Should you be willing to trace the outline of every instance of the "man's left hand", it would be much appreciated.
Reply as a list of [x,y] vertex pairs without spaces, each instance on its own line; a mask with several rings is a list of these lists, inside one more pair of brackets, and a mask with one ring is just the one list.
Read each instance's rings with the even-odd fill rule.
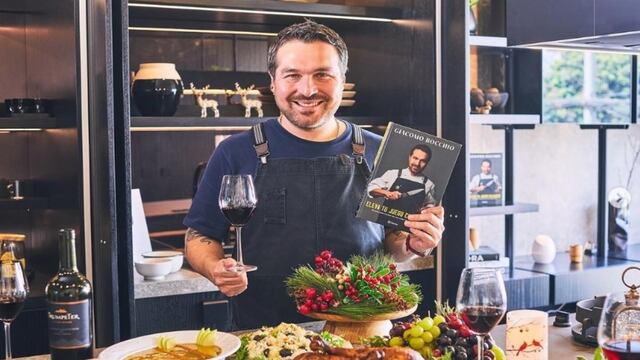
[[410,229],[409,238],[410,246],[418,252],[424,252],[437,246],[441,240],[444,229],[444,208],[440,206],[422,209],[419,214],[412,214],[408,216],[408,220],[405,221],[404,225]]

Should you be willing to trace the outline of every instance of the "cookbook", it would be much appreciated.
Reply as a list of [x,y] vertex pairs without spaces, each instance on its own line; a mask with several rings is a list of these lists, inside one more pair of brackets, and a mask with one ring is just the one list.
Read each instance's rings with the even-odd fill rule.
[[409,230],[403,225],[409,214],[418,214],[422,209],[439,205],[442,198],[461,149],[462,145],[418,130],[390,122],[387,128],[375,160],[374,169],[357,212],[357,217],[382,224],[386,227],[407,231]]

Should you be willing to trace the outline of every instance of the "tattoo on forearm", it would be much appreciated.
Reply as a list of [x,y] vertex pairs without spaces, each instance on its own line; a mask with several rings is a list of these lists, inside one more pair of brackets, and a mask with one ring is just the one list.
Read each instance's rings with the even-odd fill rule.
[[209,244],[213,244],[213,240],[201,234],[197,231],[190,228],[187,231],[186,236],[185,238],[187,242],[197,239],[202,243]]

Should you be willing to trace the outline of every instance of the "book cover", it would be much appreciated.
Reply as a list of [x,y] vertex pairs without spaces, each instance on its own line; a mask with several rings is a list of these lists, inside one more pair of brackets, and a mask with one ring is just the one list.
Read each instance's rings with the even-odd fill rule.
[[382,224],[387,227],[408,231],[404,224],[409,214],[418,214],[422,208],[439,205],[462,146],[457,143],[428,134],[424,132],[390,122],[387,128],[375,160],[374,170],[369,181],[367,190],[363,197],[357,213],[358,217]]
[[503,157],[501,153],[472,153],[470,156],[470,174],[471,176],[469,185],[470,197],[470,207],[499,206],[503,205],[503,188],[502,184],[503,168]]
[[479,248],[470,252],[468,261],[471,262],[497,261],[500,260],[500,255],[497,251],[490,247],[486,246],[480,246]]

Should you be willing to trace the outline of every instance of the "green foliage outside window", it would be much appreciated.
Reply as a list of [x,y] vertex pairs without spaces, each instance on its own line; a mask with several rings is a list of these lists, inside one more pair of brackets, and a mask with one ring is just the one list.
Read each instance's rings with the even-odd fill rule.
[[622,54],[600,53],[569,51],[556,51],[544,50],[543,55],[543,121],[557,123],[629,123],[631,119],[631,56]]

